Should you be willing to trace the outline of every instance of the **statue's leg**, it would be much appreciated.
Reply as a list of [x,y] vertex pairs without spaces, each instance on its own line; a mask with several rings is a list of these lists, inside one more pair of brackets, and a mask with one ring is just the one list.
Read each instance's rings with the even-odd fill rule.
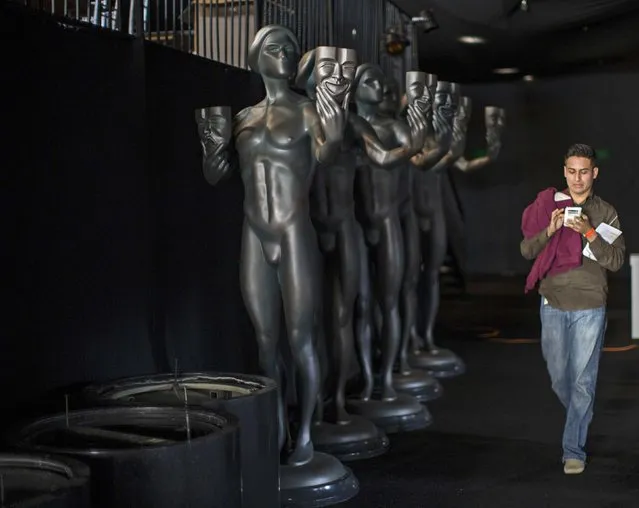
[[279,269],[279,278],[281,285],[285,319],[291,352],[299,374],[300,385],[299,390],[300,425],[294,450],[289,460],[289,465],[304,464],[313,458],[313,448],[310,436],[310,430],[320,382],[320,370],[314,340],[323,287],[319,271],[319,251],[315,232],[310,222],[300,221],[300,223],[292,225],[285,234],[282,247],[282,254]]
[[433,213],[431,220],[430,235],[421,235],[426,243],[421,247],[425,257],[424,262],[424,275],[425,279],[424,290],[424,318],[425,326],[424,339],[428,350],[436,349],[433,332],[440,302],[440,270],[443,264],[447,250],[447,239],[445,219],[442,198],[439,184],[429,189],[429,197],[431,201]]
[[356,350],[364,386],[359,398],[366,400],[371,399],[374,383],[372,368],[372,325],[373,317],[372,313],[373,307],[372,287],[370,277],[368,250],[365,240],[363,231],[359,223],[354,222],[355,241],[358,245],[359,281],[355,306],[355,320]]
[[[333,385],[332,374],[334,368],[329,359],[329,352],[330,348],[327,342],[331,335],[325,332],[330,330],[330,315],[331,309],[325,302],[327,295],[323,294],[317,303],[317,314],[316,325],[313,337],[319,365],[319,386],[313,421],[319,423],[323,421],[325,417],[325,399],[333,393],[332,386]],[[324,252],[320,251],[319,262],[319,269],[321,274],[328,273],[330,281],[333,252]],[[323,284],[323,292],[330,291],[330,284]]]
[[411,337],[416,336],[417,300],[417,286],[419,278],[420,266],[420,233],[414,209],[411,205],[402,218],[402,228],[405,251],[405,264],[401,295],[403,311],[402,322],[402,335],[399,358],[399,364],[400,372],[407,373],[411,371],[408,361],[408,353]]
[[279,282],[275,268],[268,264],[263,255],[261,242],[246,221],[243,227],[241,254],[240,284],[244,302],[255,330],[259,353],[259,361],[261,369],[265,375],[278,383],[279,395],[278,399],[279,443],[281,450],[285,442],[286,436],[286,420],[282,388],[282,379],[280,367],[278,346],[281,311]]
[[381,307],[383,318],[381,344],[382,353],[380,374],[382,385],[382,399],[390,400],[396,398],[396,393],[393,387],[393,367],[399,350],[401,338],[401,331],[399,311],[399,298],[403,276],[404,262],[403,243],[401,235],[401,227],[398,215],[394,214],[384,220],[381,226],[381,240],[375,248],[376,284],[377,299]]
[[337,422],[350,420],[345,409],[345,393],[349,370],[354,353],[353,320],[354,307],[358,289],[360,264],[358,243],[353,219],[343,222],[338,233],[338,255],[336,265],[332,271],[332,279],[331,283],[332,295],[333,363],[335,387],[334,411]]

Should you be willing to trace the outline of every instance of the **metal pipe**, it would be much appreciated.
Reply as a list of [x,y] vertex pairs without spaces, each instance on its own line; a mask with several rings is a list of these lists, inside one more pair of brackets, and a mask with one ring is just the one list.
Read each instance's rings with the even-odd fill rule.
[[[235,52],[236,48],[235,39],[235,0],[231,0],[231,25],[230,34],[231,58],[230,65],[234,65],[235,59]],[[227,36],[227,43],[229,40]]]
[[218,62],[221,61],[220,34],[220,9],[219,4],[220,3],[216,2],[216,9],[215,13],[216,25],[216,59]]
[[[249,42],[250,20],[250,9],[249,0],[245,0],[245,8],[246,14],[245,21],[244,44],[244,68],[248,68],[248,54]],[[253,9],[253,13],[255,20],[257,17],[258,10],[256,5],[254,5]]]
[[228,56],[228,5],[225,1],[224,8],[224,24],[225,28],[224,33],[224,47],[225,45],[224,52],[225,56],[224,61],[227,64],[229,59]]

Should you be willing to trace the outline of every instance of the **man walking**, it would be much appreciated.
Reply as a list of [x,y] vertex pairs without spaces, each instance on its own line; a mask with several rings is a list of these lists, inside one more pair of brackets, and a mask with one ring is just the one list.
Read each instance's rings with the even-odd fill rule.
[[[522,219],[522,231],[524,235],[520,248],[524,258],[535,261],[527,280],[526,291],[533,289],[538,281],[541,298],[540,314],[542,329],[541,340],[542,350],[554,391],[567,411],[562,441],[564,470],[565,474],[579,474],[584,471],[586,458],[585,447],[588,428],[593,416],[593,407],[599,362],[606,326],[607,271],[618,271],[623,264],[625,256],[625,243],[622,233],[610,244],[599,234],[607,225],[621,231],[618,215],[611,205],[593,193],[593,184],[598,175],[594,150],[587,145],[575,144],[569,148],[564,159],[564,174],[568,188],[562,193],[553,188],[540,192],[535,201],[525,209]],[[581,208],[581,213],[564,223],[565,206]]]

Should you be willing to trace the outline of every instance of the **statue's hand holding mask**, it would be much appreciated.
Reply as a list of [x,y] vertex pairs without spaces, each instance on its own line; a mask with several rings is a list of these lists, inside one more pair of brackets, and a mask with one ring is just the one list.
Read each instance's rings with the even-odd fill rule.
[[452,86],[451,82],[438,81],[433,104],[433,126],[437,142],[441,144],[449,144],[452,140],[452,133],[454,118],[456,110],[456,105],[454,101]]
[[407,108],[407,120],[411,132],[412,146],[416,153],[421,151],[425,144],[429,129],[428,126],[430,117],[432,114],[432,99],[426,81],[426,73],[418,71],[411,71],[406,73],[406,97],[408,105]]
[[316,84],[317,109],[327,141],[337,141],[343,139],[343,133],[346,122],[346,114],[348,110],[354,76],[357,64],[355,50],[343,48],[321,46],[315,49],[315,65],[313,71],[313,77]]

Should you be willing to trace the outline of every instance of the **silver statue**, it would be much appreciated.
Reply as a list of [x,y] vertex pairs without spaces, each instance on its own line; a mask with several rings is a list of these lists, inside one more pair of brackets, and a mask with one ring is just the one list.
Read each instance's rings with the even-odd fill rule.
[[435,94],[433,126],[436,132],[440,132],[440,147],[446,147],[443,156],[438,152],[439,160],[433,164],[430,159],[427,171],[423,171],[424,167],[423,160],[417,161],[422,170],[416,173],[421,176],[415,187],[415,207],[422,232],[422,258],[424,269],[423,293],[420,298],[424,311],[425,329],[423,335],[413,334],[413,353],[410,360],[412,366],[425,369],[433,375],[452,374],[460,373],[464,367],[463,363],[454,353],[436,347],[434,343],[433,330],[440,299],[439,272],[447,251],[447,244],[445,220],[441,189],[441,173],[454,159],[454,155],[458,149],[458,141],[459,125],[455,126],[455,119],[460,100],[460,88],[458,84],[438,80]]
[[[419,280],[421,258],[420,233],[412,197],[412,190],[415,168],[409,161],[401,167],[398,198],[398,204],[405,252],[404,273],[401,292],[401,318],[402,326],[400,350],[397,360],[398,368],[393,377],[393,383],[398,392],[412,395],[422,402],[439,397],[443,391],[440,383],[426,372],[420,369],[415,370],[410,368],[408,356],[411,334],[415,334],[417,315],[417,288]],[[386,78],[384,85],[384,100],[380,106],[380,113],[392,118],[397,118],[400,110],[400,103],[404,101],[406,106],[413,105],[425,116],[428,128],[427,138],[432,137],[433,97],[427,83],[435,81],[425,73],[418,71],[406,72],[406,95],[400,99],[398,86],[394,79]]]
[[[314,429],[314,436],[323,443],[339,441],[354,449],[353,440],[365,440],[361,445],[369,446],[379,433],[370,422],[351,415],[345,410],[345,390],[353,354],[353,314],[360,280],[359,247],[360,227],[355,217],[354,188],[357,149],[383,167],[395,166],[399,160],[407,160],[414,151],[413,144],[386,150],[371,126],[354,112],[349,112],[341,150],[335,161],[318,167],[311,191],[311,214],[317,230],[326,266],[328,298],[330,305],[326,337],[331,351],[330,404],[326,412],[327,421],[339,426],[332,428],[320,425]],[[348,111],[348,99],[352,94],[356,55],[353,50],[330,47],[319,47],[305,54],[301,61],[296,82],[298,88],[307,90],[309,97],[315,98],[315,87],[324,87],[344,109]],[[408,116],[415,145],[419,142],[427,125],[413,107]]]
[[[417,429],[429,424],[425,410],[415,398],[405,395],[398,396],[393,386],[393,369],[401,340],[401,325],[399,311],[399,299],[403,275],[404,259],[403,244],[398,206],[399,185],[402,165],[423,147],[427,128],[424,116],[415,105],[409,105],[407,112],[408,125],[402,120],[381,114],[380,107],[384,100],[384,74],[377,65],[365,64],[357,68],[355,95],[358,118],[362,118],[372,126],[383,145],[388,149],[402,147],[409,148],[408,157],[400,159],[393,166],[384,166],[370,156],[365,156],[361,159],[356,180],[358,215],[365,233],[360,240],[361,246],[362,273],[368,275],[370,269],[375,275],[361,278],[358,308],[364,307],[358,317],[358,339],[360,363],[365,384],[359,399],[349,399],[347,406],[350,410],[370,418],[379,426],[389,431],[408,430],[406,426],[398,425],[398,421],[410,415]],[[370,369],[372,359],[371,290],[375,301],[381,310],[379,385],[379,397],[372,398],[374,385]],[[416,132],[413,127],[415,116],[423,126]],[[375,282],[374,287],[370,287],[370,280]]]
[[[299,401],[300,423],[293,449],[287,460],[288,465],[297,466],[309,463],[314,455],[310,431],[313,412],[319,387],[320,374],[314,340],[322,289],[319,270],[319,251],[315,232],[309,214],[309,189],[317,163],[328,162],[336,155],[342,142],[345,119],[344,111],[324,88],[317,88],[317,105],[289,88],[289,80],[295,75],[300,55],[300,48],[294,34],[285,27],[268,25],[257,32],[249,50],[248,61],[251,70],[261,73],[266,91],[266,98],[254,106],[242,110],[234,119],[233,134],[237,162],[245,190],[240,282],[243,298],[256,333],[261,368],[267,376],[282,383],[277,355],[282,304],[287,328],[288,341],[300,382]],[[207,136],[201,122],[200,134],[204,148],[204,172],[207,180],[214,185],[233,167],[228,148],[230,134],[227,128],[221,136]],[[280,396],[279,414],[280,428],[279,439],[283,448],[286,437],[286,419],[283,402]],[[219,124],[219,116],[210,116],[206,111],[201,114],[209,127]]]

